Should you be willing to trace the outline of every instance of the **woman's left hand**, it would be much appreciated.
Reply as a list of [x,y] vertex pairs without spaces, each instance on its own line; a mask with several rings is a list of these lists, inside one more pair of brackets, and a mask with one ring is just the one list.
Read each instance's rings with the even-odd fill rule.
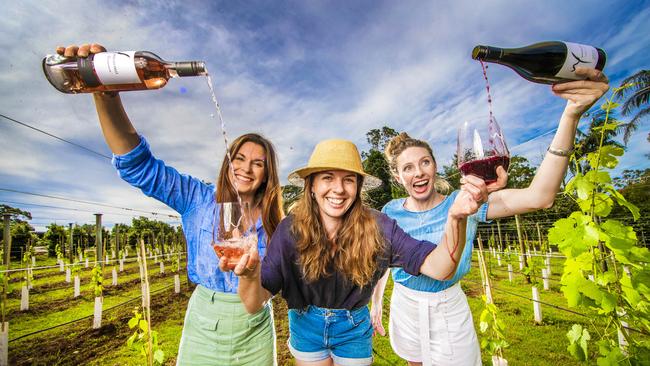
[[552,85],[552,91],[555,95],[567,100],[567,104],[564,112],[575,118],[578,118],[586,111],[601,97],[609,90],[609,82],[607,76],[599,70],[589,68],[577,67],[575,73],[580,76],[586,77],[585,80],[574,81]]

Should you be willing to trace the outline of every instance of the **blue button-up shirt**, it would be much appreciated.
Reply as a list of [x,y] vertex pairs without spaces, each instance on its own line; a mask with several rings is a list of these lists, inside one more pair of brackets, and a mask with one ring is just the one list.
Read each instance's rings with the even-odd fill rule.
[[[449,210],[454,201],[458,191],[454,191],[435,207],[429,210],[418,212],[410,211],[404,208],[405,198],[395,199],[389,202],[381,210],[390,217],[396,220],[400,227],[407,233],[417,239],[439,243],[444,232]],[[486,222],[488,203],[481,205],[477,213],[468,217],[466,235],[467,241],[456,272],[452,279],[445,281],[440,281],[424,275],[414,276],[399,268],[393,268],[392,273],[394,281],[414,290],[430,292],[437,292],[447,289],[457,282],[469,272],[471,265],[473,242],[476,236],[478,222]]]
[[[188,276],[191,281],[218,292],[237,293],[238,279],[232,272],[226,273],[221,272],[218,267],[219,260],[212,246],[215,218],[218,214],[215,199],[215,185],[207,184],[196,178],[183,174],[153,156],[146,140],[141,135],[141,140],[138,146],[131,151],[123,155],[113,155],[113,164],[117,169],[120,177],[133,186],[141,189],[143,193],[164,203],[179,213],[182,218],[182,224],[187,243],[187,264]],[[255,223],[258,236],[258,249],[261,257],[265,255],[267,238],[262,225],[261,218]]]

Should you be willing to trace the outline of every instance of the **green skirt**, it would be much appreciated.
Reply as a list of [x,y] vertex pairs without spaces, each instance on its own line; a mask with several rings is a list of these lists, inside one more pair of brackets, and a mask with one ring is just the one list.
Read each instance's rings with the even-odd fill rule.
[[254,314],[247,313],[237,294],[227,294],[210,290],[203,286],[198,285],[189,300],[176,364],[181,366],[190,365],[249,365],[272,366],[275,362],[275,336],[270,302],[261,310]]

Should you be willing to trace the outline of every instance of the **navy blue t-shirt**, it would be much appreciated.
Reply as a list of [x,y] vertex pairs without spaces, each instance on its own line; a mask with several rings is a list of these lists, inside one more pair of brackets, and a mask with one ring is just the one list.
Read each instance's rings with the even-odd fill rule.
[[380,255],[375,273],[370,283],[363,287],[357,286],[342,273],[334,270],[333,263],[330,269],[330,275],[310,283],[306,283],[299,265],[298,254],[295,246],[296,242],[291,230],[293,216],[289,215],[279,224],[268,246],[266,256],[262,259],[261,276],[262,286],[274,295],[280,292],[287,302],[290,309],[303,309],[310,305],[333,309],[353,309],[368,305],[373,289],[388,267],[401,267],[407,272],[416,276],[420,274],[419,270],[425,259],[436,246],[432,243],[415,239],[404,232],[397,224],[395,220],[379,212],[374,212],[380,229],[386,242],[384,255]]

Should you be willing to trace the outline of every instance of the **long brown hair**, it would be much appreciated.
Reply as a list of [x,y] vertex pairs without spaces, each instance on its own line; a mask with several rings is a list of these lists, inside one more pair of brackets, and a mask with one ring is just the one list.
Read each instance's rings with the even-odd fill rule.
[[[239,137],[232,142],[229,148],[230,155],[235,156],[243,144],[250,142],[254,143],[262,147],[265,152],[265,179],[255,192],[253,205],[260,204],[262,223],[269,242],[272,235],[283,217],[281,188],[278,173],[278,168],[277,159],[274,147],[270,141],[258,134],[250,133]],[[237,200],[237,193],[230,179],[230,169],[227,156],[225,155],[217,182],[217,188],[215,196],[217,202],[231,202]]]
[[[389,166],[390,170],[393,175],[399,175],[397,167],[397,159],[402,152],[408,148],[413,147],[420,147],[427,150],[437,167],[436,161],[431,148],[429,144],[422,140],[411,138],[406,132],[402,132],[397,136],[393,137],[386,146],[384,154]],[[436,174],[434,185],[434,189],[439,193],[446,194],[452,190],[452,186],[443,178]]]
[[333,262],[335,271],[342,273],[352,282],[356,285],[362,287],[370,283],[377,268],[377,262],[384,250],[385,240],[372,210],[363,204],[361,196],[361,188],[363,184],[363,179],[362,175],[357,175],[357,190],[354,202],[345,214],[336,236],[333,240],[329,240],[321,221],[318,205],[311,195],[311,187],[316,173],[305,177],[303,194],[293,206],[291,212],[293,216],[292,233],[296,239],[296,249],[299,256],[299,264],[306,282],[311,282],[330,275],[328,269]]

